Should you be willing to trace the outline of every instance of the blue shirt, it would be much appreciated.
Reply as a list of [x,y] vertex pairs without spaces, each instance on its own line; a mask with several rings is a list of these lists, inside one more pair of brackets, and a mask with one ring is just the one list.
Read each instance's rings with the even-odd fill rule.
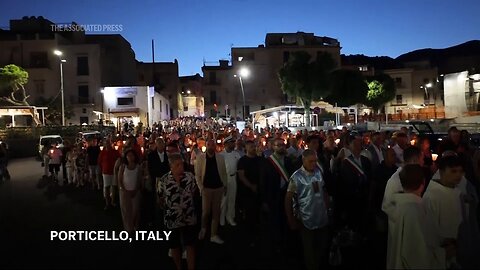
[[[301,220],[306,228],[312,230],[322,228],[328,224],[328,218],[326,206],[324,200],[324,194],[323,190],[324,182],[322,175],[319,169],[315,169],[313,173],[306,171],[303,166],[295,172],[290,178],[288,191],[294,193],[294,203],[298,216]],[[318,188],[314,188],[315,184]]]

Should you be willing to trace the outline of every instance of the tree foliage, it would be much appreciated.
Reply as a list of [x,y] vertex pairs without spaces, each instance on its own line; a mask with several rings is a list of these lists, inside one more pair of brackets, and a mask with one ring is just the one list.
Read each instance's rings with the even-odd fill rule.
[[330,82],[330,95],[326,99],[326,101],[332,104],[336,104],[341,107],[354,105],[357,104],[362,104],[366,101],[367,93],[369,89],[366,80],[360,72],[355,70],[340,70],[342,69],[334,71],[331,75]]
[[377,111],[382,108],[384,104],[394,99],[396,91],[395,85],[393,79],[389,75],[385,74],[380,74],[369,79],[368,87],[369,87],[365,104],[370,107]]
[[319,100],[329,95],[329,81],[331,72],[335,69],[336,64],[331,54],[325,52],[323,53],[319,53],[314,61],[311,60],[311,55],[304,51],[290,53],[290,58],[279,71],[278,74],[281,84],[282,91],[290,96],[295,96],[300,100],[305,109],[305,113],[307,117],[307,123],[310,123],[310,105],[313,100]]
[[26,93],[24,86],[28,81],[28,72],[22,68],[13,64],[9,64],[2,68],[0,68],[0,100],[12,105],[19,106],[29,106],[27,100],[29,97]]

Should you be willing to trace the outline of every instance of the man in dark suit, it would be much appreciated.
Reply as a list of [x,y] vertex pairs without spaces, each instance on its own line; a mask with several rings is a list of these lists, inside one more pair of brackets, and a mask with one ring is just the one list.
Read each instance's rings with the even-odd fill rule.
[[368,158],[361,155],[362,147],[362,141],[360,136],[350,135],[348,141],[352,154],[342,161],[337,198],[337,210],[341,217],[340,222],[346,225],[353,230],[362,234],[366,233],[368,217],[367,219],[367,213],[369,209],[370,197],[370,189],[372,174],[371,163]]
[[294,170],[294,166],[291,161],[286,155],[286,146],[283,139],[278,138],[273,141],[273,154],[268,157],[263,163],[262,168],[260,184],[260,193],[263,210],[267,212],[269,226],[268,230],[272,233],[273,243],[276,245],[277,251],[286,243],[287,226],[286,215],[284,207],[284,201],[288,185],[289,179]]
[[160,178],[164,175],[170,171],[168,156],[165,150],[165,141],[161,138],[157,138],[155,142],[156,146],[156,150],[150,152],[147,157],[147,164],[149,176],[148,183],[145,188],[144,201],[144,217],[143,221],[147,224],[152,224],[155,220],[155,208],[156,204],[155,195],[155,187],[157,178]]
[[370,187],[372,180],[371,164],[368,158],[361,155],[362,147],[362,140],[360,136],[350,135],[347,141],[352,154],[344,159],[341,164],[340,175],[338,182],[338,186],[336,200],[337,225],[346,226],[353,232],[352,246],[342,250],[343,254],[342,256],[345,263],[344,267],[349,268],[354,268],[360,265],[366,265],[370,257],[368,254],[368,242],[363,241],[368,238],[372,227],[368,222],[372,220],[370,216]]
[[374,132],[371,139],[371,143],[367,148],[368,153],[369,152],[370,156],[370,160],[372,168],[372,171],[375,171],[384,159],[385,155],[385,149],[383,146],[383,142],[379,132]]

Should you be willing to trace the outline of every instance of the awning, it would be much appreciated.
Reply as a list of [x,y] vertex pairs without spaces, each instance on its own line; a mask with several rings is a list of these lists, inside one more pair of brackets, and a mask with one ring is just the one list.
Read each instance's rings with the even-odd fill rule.
[[113,108],[108,111],[113,114],[128,113],[137,114],[141,111],[140,110],[139,108]]

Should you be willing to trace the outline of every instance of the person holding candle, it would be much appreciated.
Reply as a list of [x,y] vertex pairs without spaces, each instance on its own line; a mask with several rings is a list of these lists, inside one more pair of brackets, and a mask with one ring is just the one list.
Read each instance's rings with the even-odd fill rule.
[[116,186],[116,182],[114,180],[114,169],[115,163],[120,156],[119,152],[112,147],[112,143],[110,139],[107,139],[105,143],[105,147],[100,153],[98,160],[98,164],[100,169],[102,173],[103,183],[103,193],[105,201],[105,206],[104,210],[108,210],[110,207],[115,206],[115,195],[114,186]]

